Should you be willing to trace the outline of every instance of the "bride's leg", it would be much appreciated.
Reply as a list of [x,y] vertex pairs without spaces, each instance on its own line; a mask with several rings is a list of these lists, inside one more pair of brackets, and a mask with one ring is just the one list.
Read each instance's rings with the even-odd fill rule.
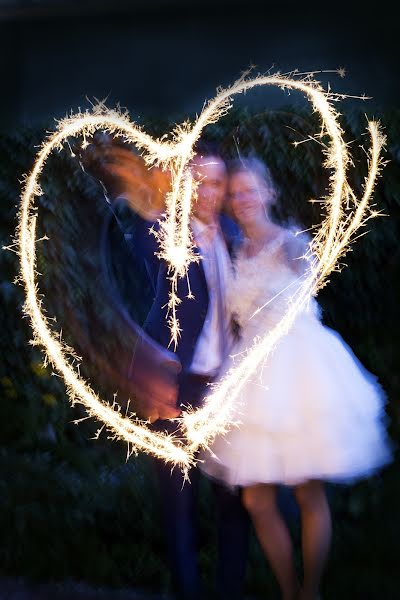
[[260,544],[280,585],[283,600],[294,600],[298,592],[299,586],[293,562],[292,544],[289,532],[279,510],[276,499],[276,487],[272,485],[261,484],[243,488],[242,498],[243,503],[250,515]]
[[331,520],[330,511],[323,484],[318,481],[310,481],[294,487],[294,491],[301,513],[303,565],[304,567],[304,584],[302,592],[300,596],[301,600],[316,600],[318,597],[318,592],[323,569],[326,562],[330,546],[331,536]]

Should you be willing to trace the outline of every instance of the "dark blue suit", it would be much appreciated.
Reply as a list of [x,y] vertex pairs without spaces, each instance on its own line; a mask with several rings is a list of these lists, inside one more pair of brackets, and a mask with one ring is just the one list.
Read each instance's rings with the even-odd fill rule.
[[[153,302],[143,327],[148,334],[163,347],[168,347],[171,335],[167,320],[167,306],[170,289],[170,282],[167,276],[167,266],[165,261],[159,259],[155,254],[160,250],[155,235],[149,235],[149,230],[153,223],[139,219],[136,224],[134,245],[136,250],[143,258],[153,290],[154,296]],[[177,292],[181,302],[177,310],[182,334],[176,349],[176,353],[181,363],[183,371],[187,371],[192,361],[197,340],[202,330],[208,309],[208,290],[203,267],[200,260],[199,263],[193,263],[189,266],[188,275],[194,299],[187,299],[188,289],[186,278],[179,279]]]
[[[197,511],[196,505],[199,474],[198,469],[192,469],[190,476],[191,483],[183,485],[181,472],[176,467],[171,473],[171,467],[157,459],[155,463],[158,474],[172,578],[174,590],[180,600],[198,600],[203,598],[197,563],[196,521]],[[219,519],[218,535],[219,555],[217,570],[218,598],[222,600],[239,600],[242,596],[245,571],[249,518],[242,505],[238,490],[234,493],[218,483],[213,483]],[[197,341],[202,330],[208,309],[209,295],[204,271],[201,262],[190,264],[188,275],[194,299],[189,299],[186,278],[179,279],[178,294],[181,301],[176,311],[182,331],[176,351],[182,366],[182,371],[179,376],[179,387],[178,404],[198,406],[207,391],[205,377],[196,378],[189,371]],[[153,302],[144,325],[145,331],[163,347],[169,347],[170,335],[166,314],[170,282],[167,277],[167,265],[154,254],[159,250],[156,238],[148,233],[152,223],[137,218],[133,234],[126,233],[125,237],[135,253],[143,258],[154,295]],[[230,251],[238,233],[233,222],[222,216],[221,225]],[[172,431],[176,426],[170,421],[159,421],[153,425],[156,429]]]

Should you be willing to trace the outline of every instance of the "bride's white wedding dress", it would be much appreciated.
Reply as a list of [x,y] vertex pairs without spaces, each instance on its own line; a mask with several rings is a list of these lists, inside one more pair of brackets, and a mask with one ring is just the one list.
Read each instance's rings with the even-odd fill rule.
[[[320,479],[334,481],[348,481],[367,475],[391,460],[391,451],[385,428],[384,394],[375,377],[364,368],[338,333],[321,324],[319,306],[313,298],[310,302],[297,316],[287,335],[283,336],[259,373],[245,383],[240,399],[235,405],[233,418],[241,423],[238,427],[231,428],[225,436],[218,435],[208,450],[202,453],[200,468],[208,474],[231,485],[249,485],[259,483],[283,483],[291,485],[311,479]],[[241,328],[241,339],[235,344],[222,372],[225,372],[233,365],[234,357],[252,345],[255,337],[264,335],[274,327],[286,312],[288,302],[299,282],[305,261],[301,259],[295,260],[302,252],[292,230],[284,230],[254,257],[248,258],[240,250],[235,263],[235,274],[227,292],[228,303]],[[250,319],[255,310],[272,299],[270,303]]]

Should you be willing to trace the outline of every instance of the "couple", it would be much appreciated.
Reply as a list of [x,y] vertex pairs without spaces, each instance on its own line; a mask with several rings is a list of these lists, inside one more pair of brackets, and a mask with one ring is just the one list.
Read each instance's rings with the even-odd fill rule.
[[[218,591],[220,599],[242,598],[247,550],[248,523],[250,518],[262,548],[278,581],[284,600],[316,600],[323,569],[330,546],[331,520],[323,481],[349,481],[369,474],[390,460],[390,450],[385,431],[383,394],[375,380],[360,364],[338,334],[322,325],[315,299],[301,311],[287,335],[283,337],[257,378],[246,382],[236,416],[242,425],[216,438],[209,451],[202,453],[200,467],[212,480],[219,517]],[[305,271],[306,261],[302,258],[308,242],[270,220],[270,208],[276,199],[276,187],[267,168],[260,160],[252,158],[235,161],[227,166],[215,147],[199,146],[191,167],[198,186],[190,223],[195,245],[202,260],[190,265],[188,276],[194,299],[189,298],[186,279],[180,280],[178,316],[182,332],[175,355],[163,362],[154,350],[153,377],[140,378],[141,345],[137,346],[133,362],[132,381],[142,408],[142,415],[152,419],[154,429],[173,432],[177,425],[169,419],[177,416],[183,406],[199,407],[207,393],[207,386],[218,379],[232,364],[233,357],[251,347],[256,336],[264,336],[283,316],[289,299]],[[196,501],[199,473],[198,469],[191,471],[191,484],[183,485],[182,474],[161,461],[156,460],[173,583],[178,598],[188,600],[202,598],[196,546]],[[168,348],[170,336],[166,315],[170,282],[166,264],[158,258],[156,239],[148,233],[155,215],[138,210],[141,215],[135,234],[134,251],[143,257],[154,294],[154,301],[143,328],[161,348]],[[304,577],[301,585],[294,567],[290,535],[277,505],[276,492],[279,484],[292,486],[301,514]],[[118,196],[137,206],[134,187],[129,182],[129,165],[116,162],[110,171],[124,183]],[[225,202],[235,222],[220,215]],[[250,320],[256,309],[273,299],[271,303]]]

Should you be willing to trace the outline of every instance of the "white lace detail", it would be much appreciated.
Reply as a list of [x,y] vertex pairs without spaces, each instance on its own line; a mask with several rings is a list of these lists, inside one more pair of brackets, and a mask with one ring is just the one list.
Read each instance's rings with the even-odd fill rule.
[[[284,316],[289,302],[303,281],[302,273],[306,270],[298,266],[302,261],[306,264],[299,256],[306,251],[306,245],[301,246],[296,242],[299,250],[294,257],[295,261],[289,258],[287,249],[292,247],[293,232],[289,230],[282,230],[281,234],[271,241],[254,257],[246,257],[243,251],[239,250],[235,263],[235,272],[228,286],[228,305],[231,309],[235,319],[240,326],[245,337],[260,335],[272,327]],[[317,310],[316,302],[312,301],[313,312]],[[254,315],[257,309],[267,304],[260,312]]]

